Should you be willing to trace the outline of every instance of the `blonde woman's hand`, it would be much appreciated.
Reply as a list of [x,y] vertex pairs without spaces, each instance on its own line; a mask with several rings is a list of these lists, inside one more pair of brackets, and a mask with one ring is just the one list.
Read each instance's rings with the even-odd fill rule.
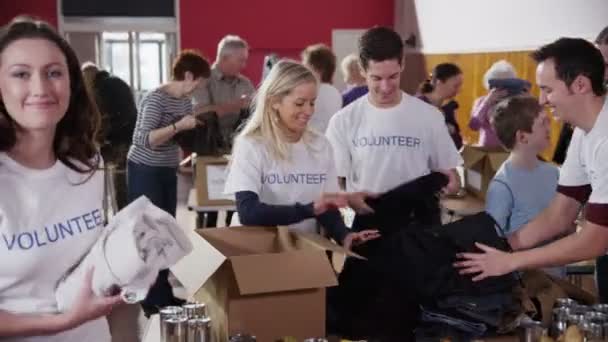
[[313,207],[314,215],[318,216],[328,211],[328,210],[332,210],[346,207],[348,204],[347,194],[343,193],[323,193],[318,199],[313,202]]

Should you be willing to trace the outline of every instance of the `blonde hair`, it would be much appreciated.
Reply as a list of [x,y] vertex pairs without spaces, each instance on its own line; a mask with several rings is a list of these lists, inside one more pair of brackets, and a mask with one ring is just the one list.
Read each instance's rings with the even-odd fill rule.
[[[294,88],[302,84],[311,82],[318,84],[316,78],[310,69],[299,63],[291,60],[281,60],[273,66],[268,75],[260,86],[252,103],[252,115],[242,130],[235,139],[235,147],[241,137],[251,137],[260,138],[268,147],[272,156],[279,160],[289,160],[289,144],[285,136],[283,125],[277,111],[272,108],[272,105],[280,101],[292,92]],[[306,143],[318,134],[307,128],[302,138]]]
[[83,63],[81,67],[82,72],[84,80],[86,86],[89,91],[93,92],[94,86],[94,81],[96,77],[99,70],[98,66],[92,62],[88,61],[84,63]]
[[512,64],[511,64],[505,60],[500,60],[492,64],[489,68],[484,75],[483,80],[484,87],[489,91],[489,79],[496,79],[517,78],[517,74],[515,69]]
[[352,75],[358,75],[362,78],[361,71],[358,54],[352,53],[343,58],[341,62],[341,70],[344,77],[345,82],[350,79],[352,79]]

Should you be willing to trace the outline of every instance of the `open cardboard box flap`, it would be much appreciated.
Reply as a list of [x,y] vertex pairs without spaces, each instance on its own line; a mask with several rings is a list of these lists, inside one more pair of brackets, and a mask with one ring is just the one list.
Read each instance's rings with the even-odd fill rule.
[[465,145],[461,153],[464,163],[464,168],[469,168],[474,165],[480,161],[485,157],[486,153],[487,152],[479,147],[469,145]]
[[185,231],[193,246],[192,251],[187,255],[181,259],[170,269],[173,274],[186,290],[188,297],[191,298],[217,270],[227,258],[215,248],[195,231],[191,230]]
[[213,275],[222,264],[229,260],[241,294],[255,294],[326,287],[337,285],[335,275],[324,251],[331,251],[362,259],[362,257],[343,248],[314,233],[291,232],[285,227],[232,227],[227,228],[203,229],[189,232],[189,237],[194,247],[192,252],[170,269],[177,279],[186,289],[188,296],[192,297]]
[[510,153],[504,152],[497,152],[489,154],[488,153],[488,158],[492,171],[496,172],[508,157]]
[[364,260],[367,259],[338,245],[328,240],[317,234],[311,233],[307,233],[293,232],[292,234],[297,237],[296,241],[296,245],[300,248],[304,246],[309,246],[314,247],[318,249],[330,251]]
[[231,257],[230,260],[240,294],[246,295],[319,288],[337,286],[336,275],[327,260],[327,256],[323,251],[303,250],[274,254],[267,254]]

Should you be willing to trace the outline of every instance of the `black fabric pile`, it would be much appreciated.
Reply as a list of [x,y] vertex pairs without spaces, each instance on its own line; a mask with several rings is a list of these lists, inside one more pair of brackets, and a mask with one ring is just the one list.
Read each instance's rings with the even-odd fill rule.
[[[442,173],[433,173],[400,186],[376,198],[366,201],[374,210],[374,214],[355,217],[352,230],[378,229],[383,237],[356,248],[355,252],[367,258],[367,262],[349,257],[339,278],[339,286],[329,291],[328,330],[352,339],[367,339],[381,341],[414,341],[413,331],[419,325],[420,309],[467,319],[474,323],[496,323],[510,297],[516,281],[513,275],[491,278],[478,282],[473,282],[470,276],[461,276],[452,266],[457,253],[479,251],[473,243],[480,242],[502,250],[509,250],[507,242],[496,233],[494,220],[484,212],[444,226],[440,224],[440,212],[437,194],[449,181]],[[484,322],[479,318],[491,315],[490,322]]]

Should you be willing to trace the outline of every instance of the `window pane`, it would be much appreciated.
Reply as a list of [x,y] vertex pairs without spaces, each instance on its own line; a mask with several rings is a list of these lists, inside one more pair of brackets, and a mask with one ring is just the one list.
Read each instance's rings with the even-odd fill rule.
[[105,67],[112,73],[117,76],[129,84],[131,72],[130,74],[129,51],[129,47],[127,42],[113,42],[107,44],[110,45],[111,56],[110,57],[110,65]]
[[128,32],[102,32],[103,50],[103,68],[113,74],[119,77],[126,82],[130,84],[131,79],[130,78],[131,73],[129,59],[129,45],[128,47],[129,36]]
[[161,48],[159,43],[140,43],[140,49],[139,51],[140,55],[139,68],[140,66],[141,88],[143,90],[149,90],[161,85],[161,71],[160,58]]
[[148,40],[161,41],[165,41],[165,34],[163,33],[155,33],[145,32],[141,32],[139,37],[141,41]]
[[104,41],[109,40],[119,40],[128,41],[128,32],[103,32],[102,37],[102,38]]

